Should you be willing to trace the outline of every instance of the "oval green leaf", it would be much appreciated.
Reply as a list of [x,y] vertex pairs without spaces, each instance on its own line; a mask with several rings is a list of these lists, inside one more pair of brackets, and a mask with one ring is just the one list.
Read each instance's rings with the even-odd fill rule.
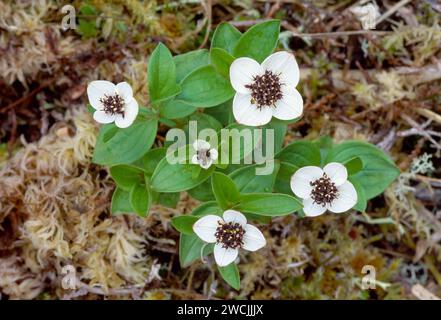
[[240,199],[240,195],[239,191],[231,178],[224,174],[219,172],[214,172],[211,178],[213,192],[215,196],[217,202],[221,208],[225,210],[231,208],[238,203]]
[[267,192],[269,193],[273,191],[274,184],[280,167],[280,164],[277,162],[273,162],[274,167],[271,174],[263,175],[256,175],[256,170],[265,166],[260,164],[251,165],[240,168],[232,172],[229,176],[234,182],[241,193],[252,193]]
[[180,92],[180,88],[176,81],[176,67],[172,56],[168,48],[164,44],[160,43],[158,45],[152,53],[149,60],[148,69],[148,83],[150,99],[154,103],[165,100],[174,96]]
[[281,216],[290,214],[295,212],[301,209],[302,205],[299,200],[289,195],[284,194],[268,193],[254,193],[252,194],[242,194],[239,209],[245,212],[257,214],[265,216]]
[[180,263],[182,267],[186,267],[203,256],[205,256],[213,252],[213,248],[214,248],[213,244],[206,244],[199,238],[194,234],[193,235],[181,234],[180,237],[179,251],[179,255]]
[[222,22],[224,23],[219,24],[215,31],[213,35],[212,41],[211,48],[221,48],[225,50],[229,53],[232,54],[234,48],[237,42],[241,36],[241,32],[233,26],[226,22]]
[[148,214],[152,200],[148,189],[145,185],[139,184],[135,184],[132,188],[130,192],[130,202],[131,206],[139,216],[144,217]]
[[210,65],[209,51],[205,49],[201,49],[178,55],[173,58],[176,66],[176,81],[179,83],[189,74],[194,70],[203,66]]
[[284,162],[294,165],[299,168],[306,166],[320,166],[321,158],[320,151],[318,147],[313,142],[307,141],[295,141],[287,146],[279,152],[276,156],[276,158]]
[[216,166],[212,166],[208,169],[202,169],[198,165],[188,164],[172,164],[168,162],[167,158],[165,158],[160,161],[153,174],[151,180],[151,185],[154,190],[158,192],[178,192],[191,189],[202,183],[210,177]]
[[199,218],[195,216],[191,215],[180,215],[182,216],[173,217],[171,223],[174,228],[178,231],[184,234],[188,234],[189,235],[194,234],[193,227],[194,224]]
[[135,167],[127,165],[118,165],[110,168],[110,174],[116,183],[118,187],[126,191],[130,191],[134,185],[139,183],[144,180],[143,171]]
[[220,75],[213,66],[209,65],[195,70],[182,80],[181,84],[182,88],[182,92],[178,95],[176,99],[193,106],[204,108],[213,107],[222,103],[230,99],[235,94],[229,80]]
[[260,63],[274,51],[277,45],[280,29],[280,20],[270,20],[255,25],[246,31],[240,38],[234,48],[233,53],[234,57],[249,57]]
[[130,200],[130,193],[121,189],[117,187],[114,192],[112,197],[111,204],[111,213],[114,215],[125,214],[129,214],[134,212],[134,210],[131,205]]
[[218,73],[219,73],[226,78],[229,79],[229,73],[230,67],[233,61],[234,61],[234,57],[229,54],[228,52],[223,49],[219,48],[212,48],[210,52],[210,59],[212,64],[216,69]]
[[380,149],[368,143],[360,141],[347,141],[336,146],[331,150],[329,152],[326,159],[326,163],[333,162],[345,163],[358,156],[362,161],[363,165],[363,169],[351,176],[351,180],[358,181],[358,182],[364,190],[367,201],[368,200],[380,194],[389,186],[391,182],[397,178],[400,172],[392,160]]
[[101,128],[94,151],[93,162],[97,164],[104,165],[130,164],[141,158],[151,147],[156,137],[157,127],[157,120],[151,119],[147,121],[139,119],[130,127],[123,129],[118,128],[113,124],[105,125]]
[[219,272],[221,276],[224,280],[226,282],[232,287],[237,290],[240,290],[240,276],[239,271],[237,266],[234,262],[224,267],[218,267]]

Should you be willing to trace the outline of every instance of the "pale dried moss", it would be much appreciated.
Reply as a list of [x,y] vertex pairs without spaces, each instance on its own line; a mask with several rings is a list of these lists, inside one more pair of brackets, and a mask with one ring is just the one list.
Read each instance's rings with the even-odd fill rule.
[[[156,221],[158,214],[154,213],[150,219],[142,220],[133,215],[124,217],[111,217],[108,213],[111,192],[115,186],[102,170],[91,165],[90,161],[96,137],[96,129],[89,114],[84,111],[67,112],[66,121],[55,124],[50,133],[35,143],[27,144],[0,170],[0,223],[13,218],[19,220],[14,240],[10,246],[2,249],[13,252],[0,257],[0,290],[12,298],[34,298],[44,291],[62,298],[67,292],[61,289],[61,267],[71,264],[76,268],[78,280],[88,288],[95,286],[100,288],[104,291],[131,285],[145,286],[149,277],[151,262],[145,251],[148,245],[146,237],[149,226]],[[51,282],[47,283],[48,271],[51,275]],[[164,214],[175,215],[175,211],[171,210]],[[31,279],[27,285],[20,279]]]
[[391,104],[397,101],[404,99],[412,100],[416,97],[414,88],[410,81],[406,76],[400,75],[395,71],[382,71],[374,75],[375,83],[357,82],[352,88],[352,93],[357,99],[361,103],[368,106],[374,110],[375,110],[385,105]]
[[20,257],[13,255],[9,257],[0,259],[0,287],[2,292],[12,298],[32,299],[38,296],[43,291],[43,280],[40,275],[30,272],[22,262]]
[[61,23],[56,23],[50,24],[44,21],[49,19],[49,15],[54,12],[58,12],[61,7],[52,1],[40,0],[42,1],[4,1],[0,2],[0,48],[2,48],[2,56],[0,60],[0,71],[4,80],[7,84],[11,84],[18,80],[26,87],[30,79],[35,80],[38,74],[43,70],[53,75],[60,66],[57,61],[74,53],[82,44],[70,36],[64,35],[61,30]]
[[[433,26],[420,25],[416,27],[400,25],[395,29],[393,34],[386,36],[383,41],[384,48],[395,55],[412,60],[416,66],[422,66],[426,63],[440,50],[441,36],[440,20],[438,19]],[[406,49],[410,47],[412,48],[412,50]]]

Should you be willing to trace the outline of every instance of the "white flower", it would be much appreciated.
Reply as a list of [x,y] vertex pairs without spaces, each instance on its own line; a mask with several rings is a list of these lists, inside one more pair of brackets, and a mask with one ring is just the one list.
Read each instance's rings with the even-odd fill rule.
[[97,81],[93,81],[88,85],[87,90],[88,98],[91,105],[96,110],[93,115],[93,117],[97,122],[105,124],[115,122],[115,125],[121,128],[127,128],[133,123],[137,116],[139,110],[137,101],[133,98],[133,92],[131,87],[128,83],[124,82],[119,83],[115,85],[109,81],[99,80]]
[[212,148],[211,147],[209,143],[203,140],[198,139],[193,143],[193,147],[196,152],[193,156],[191,161],[193,164],[197,164],[201,166],[202,168],[207,169],[212,165],[213,161],[217,160],[218,156],[218,153],[216,149]]
[[251,126],[257,126],[266,124],[271,121],[272,116],[282,120],[291,120],[301,116],[303,109],[303,100],[300,94],[295,88],[299,82],[300,74],[299,68],[293,55],[284,51],[280,51],[273,54],[266,58],[261,65],[253,59],[245,57],[234,60],[230,68],[230,80],[232,85],[236,92],[233,102],[233,114],[238,123]]
[[347,180],[347,171],[344,165],[334,162],[326,165],[323,169],[315,166],[308,166],[298,169],[291,178],[291,188],[295,195],[303,199],[304,212],[308,216],[317,216],[322,214],[327,210],[336,213],[344,212],[352,208],[357,202],[357,193],[352,183]]
[[201,218],[193,225],[193,229],[197,236],[207,243],[215,243],[214,250],[214,255],[216,263],[220,266],[227,266],[237,258],[239,249],[240,248],[250,251],[256,251],[266,245],[266,241],[260,230],[254,226],[247,223],[246,217],[240,212],[233,210],[226,210],[223,214],[223,218],[216,215],[208,215]]

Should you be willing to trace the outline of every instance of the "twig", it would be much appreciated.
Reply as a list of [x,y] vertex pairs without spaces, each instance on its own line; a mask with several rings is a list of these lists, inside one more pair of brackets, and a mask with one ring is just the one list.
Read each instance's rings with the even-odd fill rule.
[[429,177],[422,175],[417,174],[416,176],[415,174],[415,178],[419,180],[427,183],[435,187],[441,187],[441,179]]
[[370,34],[371,35],[385,35],[390,34],[393,32],[391,31],[387,31],[367,30],[355,30],[351,31],[338,31],[334,32],[312,33],[298,33],[292,32],[292,35],[298,37],[320,38],[335,37],[347,36],[356,35]]
[[234,21],[229,21],[230,24],[236,27],[249,27],[259,23],[267,21],[269,19],[257,19],[255,20]]
[[18,106],[22,103],[29,99],[36,94],[56,80],[54,79],[52,79],[43,83],[38,87],[33,90],[28,94],[27,95],[0,109],[0,113],[3,113]]
[[422,124],[418,124],[415,120],[406,115],[401,115],[401,116],[404,120],[408,122],[408,124],[412,126],[412,128],[407,130],[398,132],[397,136],[403,137],[415,135],[419,135],[424,137],[428,139],[434,146],[436,148],[441,151],[441,144],[434,139],[433,137],[441,137],[441,133],[431,130],[427,129],[432,122],[432,120],[429,120]]
[[419,284],[417,284],[412,287],[411,291],[414,296],[421,300],[440,300],[440,299],[421,285]]
[[399,9],[404,6],[410,2],[410,0],[402,0],[393,6],[376,20],[376,25],[377,25],[385,20],[393,14]]
[[418,108],[416,108],[415,111],[421,115],[440,124],[441,124],[441,115],[438,114],[428,109]]
[[203,7],[206,13],[207,25],[206,32],[203,40],[200,46],[199,45],[199,49],[204,48],[209,38],[210,32],[212,25],[212,0],[206,0],[201,2]]

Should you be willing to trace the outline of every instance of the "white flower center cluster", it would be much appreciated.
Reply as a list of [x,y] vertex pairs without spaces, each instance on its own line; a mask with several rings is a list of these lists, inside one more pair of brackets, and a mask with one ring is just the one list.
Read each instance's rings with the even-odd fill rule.
[[197,150],[197,157],[198,163],[199,163],[203,166],[207,166],[209,162],[211,159],[210,149],[199,149],[201,150]]
[[216,230],[215,236],[218,244],[221,244],[223,248],[230,248],[234,249],[242,247],[243,243],[243,240],[245,232],[244,228],[237,222],[224,222],[218,221],[219,224]]
[[103,105],[103,111],[107,114],[112,115],[116,115],[118,114],[123,116],[124,118],[124,104],[125,104],[124,100],[119,94],[109,95],[105,94],[104,97],[100,99],[100,101]]
[[283,96],[281,88],[282,86],[279,75],[275,74],[271,70],[266,70],[263,75],[258,75],[254,76],[254,82],[244,86],[251,90],[252,103],[256,105],[260,109],[264,107],[275,107],[276,102],[283,98]]
[[195,154],[193,156],[191,160],[192,163],[198,165],[204,169],[208,169],[218,157],[218,153],[216,149],[211,147],[209,143],[204,140],[197,139],[193,144],[193,149],[195,150]]
[[328,176],[324,173],[322,177],[310,183],[313,188],[311,192],[311,198],[315,201],[313,202],[320,205],[325,206],[332,203],[338,196],[338,190],[336,186]]

